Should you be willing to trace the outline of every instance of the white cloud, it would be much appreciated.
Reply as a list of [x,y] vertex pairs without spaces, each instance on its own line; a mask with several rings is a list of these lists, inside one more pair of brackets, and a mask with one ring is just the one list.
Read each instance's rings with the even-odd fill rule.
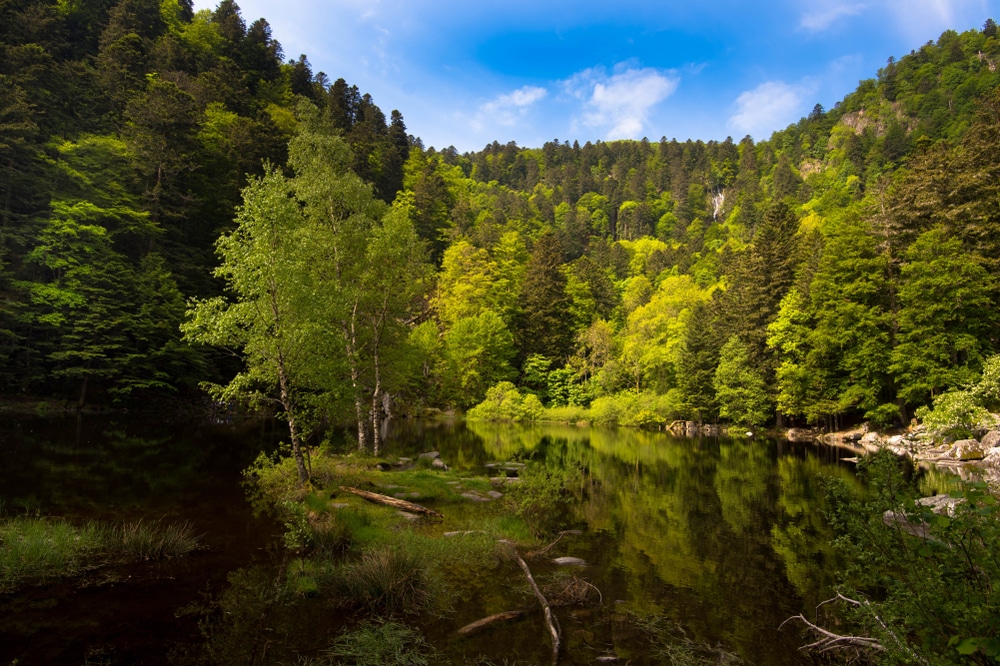
[[527,114],[530,107],[547,96],[547,89],[536,86],[525,86],[510,93],[501,95],[489,102],[480,106],[477,115],[472,121],[472,125],[477,131],[488,125],[512,126]]
[[793,85],[778,81],[764,82],[753,90],[743,92],[736,100],[737,112],[728,119],[728,126],[734,129],[740,134],[749,134],[758,140],[765,139],[775,130],[782,128],[804,115],[804,107],[806,103],[806,96],[812,93],[812,87],[807,85]]
[[960,30],[978,26],[990,12],[987,0],[888,0],[887,8],[894,18],[898,29],[912,41],[919,42],[937,38],[943,30],[952,29]]
[[604,129],[607,140],[640,138],[651,110],[674,93],[679,85],[680,79],[674,71],[659,70],[652,68],[630,68],[620,65],[610,77],[603,68],[594,68],[582,71],[563,83],[564,88],[570,95],[584,103],[583,113],[577,121],[590,128]]
[[857,15],[866,9],[866,5],[859,3],[834,3],[836,4],[822,6],[803,15],[800,22],[800,27],[806,30],[816,32],[827,29],[840,18]]

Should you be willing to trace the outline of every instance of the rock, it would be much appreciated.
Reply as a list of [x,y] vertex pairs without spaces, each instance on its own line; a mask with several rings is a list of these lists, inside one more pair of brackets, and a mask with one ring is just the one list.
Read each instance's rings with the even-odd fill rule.
[[786,433],[786,440],[793,442],[806,442],[814,440],[814,435],[811,430],[804,428],[790,428]]
[[870,444],[874,444],[880,441],[880,437],[879,433],[874,431],[870,431],[865,433],[861,438],[860,442],[864,445]]
[[553,559],[552,562],[558,565],[563,566],[587,566],[586,561],[582,559],[574,557],[565,556]]
[[[904,531],[912,535],[922,538],[930,538],[929,525],[918,517],[911,518],[903,513],[889,510],[883,514],[883,523],[890,527],[897,526]],[[965,501],[964,498],[952,497],[945,495],[937,495],[916,500],[917,506],[930,508],[935,514],[953,516],[957,505]]]
[[491,485],[500,486],[505,485],[511,483],[518,483],[522,480],[518,477],[490,477],[489,482],[490,480]]
[[347,508],[351,505],[348,503],[338,502],[336,503],[331,503],[327,506],[330,508],[335,509]]
[[491,490],[486,494],[493,499],[500,499],[503,497],[503,493],[500,492],[495,490]]
[[984,458],[984,448],[982,444],[976,440],[972,439],[958,440],[953,444],[947,455],[950,458],[963,461],[972,460],[980,460]]
[[401,510],[397,512],[399,515],[412,522],[418,521],[420,520],[420,516],[416,514]]
[[981,443],[984,449],[990,449],[996,447],[1000,447],[1000,431],[997,430],[993,430],[986,433],[982,438]]
[[434,460],[440,458],[440,453],[436,451],[421,453],[419,456],[420,459],[429,459]]
[[472,492],[461,493],[461,496],[467,499],[478,502],[485,502],[490,501],[490,498],[482,496],[476,493]]
[[945,494],[917,499],[916,505],[930,508],[934,513],[951,516],[954,516],[955,508],[958,504],[963,503],[966,499],[959,497],[952,497]]
[[432,468],[444,470],[448,470],[448,466],[439,458],[433,458],[431,465]]
[[595,663],[602,664],[614,664],[620,661],[619,657],[615,655],[603,655],[595,658]]

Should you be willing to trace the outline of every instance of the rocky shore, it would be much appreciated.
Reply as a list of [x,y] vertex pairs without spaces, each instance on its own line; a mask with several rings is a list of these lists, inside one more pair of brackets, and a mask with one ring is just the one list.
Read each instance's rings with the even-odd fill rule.
[[861,455],[884,449],[888,449],[901,456],[909,457],[916,463],[932,464],[939,468],[946,469],[969,481],[986,481],[1000,485],[1000,430],[988,430],[977,439],[937,438],[922,425],[913,425],[904,432],[880,433],[863,425],[857,429],[830,433],[807,429],[793,428],[786,431],[786,437],[791,441],[819,441],[832,446],[845,447]]

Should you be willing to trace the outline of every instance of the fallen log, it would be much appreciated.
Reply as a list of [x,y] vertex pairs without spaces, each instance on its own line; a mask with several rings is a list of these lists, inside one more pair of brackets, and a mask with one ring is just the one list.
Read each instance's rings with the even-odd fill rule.
[[414,503],[388,496],[355,488],[343,486],[338,486],[341,491],[353,494],[373,502],[393,507],[408,512],[432,516],[439,518],[443,518],[442,514],[436,511]]
[[468,634],[491,624],[518,618],[527,614],[531,610],[525,609],[506,611],[489,616],[464,626],[457,631],[461,634]]

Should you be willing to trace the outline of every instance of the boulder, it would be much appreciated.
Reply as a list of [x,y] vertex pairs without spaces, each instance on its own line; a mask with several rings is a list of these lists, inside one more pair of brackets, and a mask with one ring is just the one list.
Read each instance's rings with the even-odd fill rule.
[[1000,446],[1000,431],[996,430],[991,430],[982,437],[981,443],[984,449],[989,449]]
[[[883,521],[888,527],[897,526],[909,534],[922,538],[930,538],[929,525],[918,517],[911,517],[902,512],[890,511],[883,513]],[[917,506],[930,508],[932,512],[941,515],[953,516],[957,505],[966,500],[960,497],[952,497],[948,495],[936,495],[929,497],[921,498],[916,501]]]
[[430,459],[432,460],[440,458],[440,453],[436,451],[421,453],[419,456],[420,459]]
[[878,432],[873,431],[869,431],[862,436],[860,441],[862,445],[866,445],[875,444],[880,441],[880,436]]
[[786,433],[786,440],[793,442],[808,442],[814,440],[814,435],[811,430],[804,428],[790,428]]
[[984,447],[980,442],[974,439],[963,439],[955,442],[952,446],[947,454],[949,458],[962,461],[973,460],[980,460],[984,458]]
[[439,458],[434,458],[431,463],[431,467],[435,469],[447,470],[448,468],[446,464]]

